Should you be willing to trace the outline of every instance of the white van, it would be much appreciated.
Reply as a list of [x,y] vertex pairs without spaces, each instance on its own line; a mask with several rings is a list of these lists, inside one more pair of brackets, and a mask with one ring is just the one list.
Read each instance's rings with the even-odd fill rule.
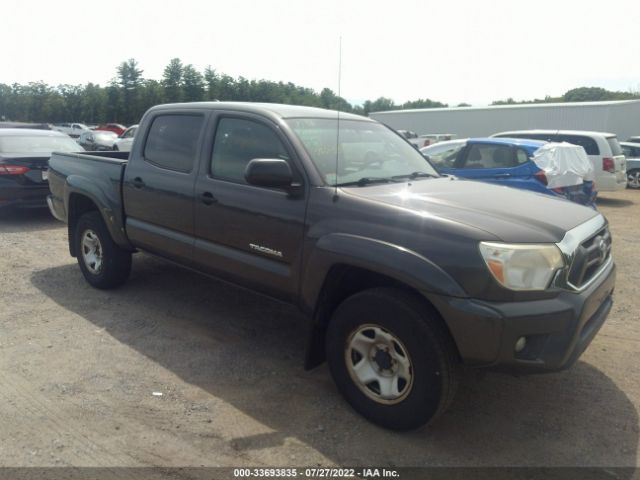
[[608,133],[571,130],[522,130],[518,131],[503,132],[492,135],[493,137],[537,139],[552,142],[565,142],[580,146],[584,148],[594,167],[595,175],[595,183],[598,191],[616,191],[625,189],[627,182],[625,157],[615,134]]

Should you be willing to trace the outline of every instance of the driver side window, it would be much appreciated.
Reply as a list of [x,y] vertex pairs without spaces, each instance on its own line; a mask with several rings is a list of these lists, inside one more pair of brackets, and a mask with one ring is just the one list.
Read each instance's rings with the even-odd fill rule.
[[270,128],[256,121],[236,118],[221,118],[218,124],[215,136],[210,168],[210,172],[213,177],[238,183],[247,184],[244,175],[247,164],[252,160],[257,158],[289,160],[289,156],[285,147],[275,132]]

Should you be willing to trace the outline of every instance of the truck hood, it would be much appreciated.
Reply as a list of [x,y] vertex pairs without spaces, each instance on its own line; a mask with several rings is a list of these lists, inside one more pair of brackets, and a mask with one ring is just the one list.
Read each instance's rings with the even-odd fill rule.
[[522,243],[553,243],[561,241],[567,231],[600,214],[594,210],[553,196],[475,181],[461,180],[454,177],[444,177],[435,179],[424,179],[402,183],[387,184],[342,188],[343,193],[360,197],[376,203],[389,205],[411,211],[422,217],[457,222],[486,232],[488,240],[497,239],[507,242]]

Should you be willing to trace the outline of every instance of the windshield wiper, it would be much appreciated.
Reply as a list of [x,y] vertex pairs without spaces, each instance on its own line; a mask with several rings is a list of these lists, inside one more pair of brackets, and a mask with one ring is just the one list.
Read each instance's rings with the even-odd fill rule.
[[397,180],[405,178],[407,178],[411,180],[415,180],[417,178],[439,178],[439,175],[434,174],[425,172],[417,171],[409,174],[399,175],[393,176],[392,179]]
[[394,176],[390,178],[386,177],[363,177],[356,181],[348,182],[338,184],[336,185],[340,187],[345,186],[353,186],[355,185],[360,186],[364,186],[375,183],[390,183],[396,181]]

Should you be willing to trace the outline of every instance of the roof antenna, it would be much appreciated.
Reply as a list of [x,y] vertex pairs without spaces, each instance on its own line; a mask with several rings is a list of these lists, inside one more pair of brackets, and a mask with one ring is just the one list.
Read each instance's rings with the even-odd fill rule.
[[341,93],[341,73],[342,51],[342,38],[343,37],[339,36],[339,52],[338,75],[338,102],[337,106],[336,139],[335,179],[335,189],[333,199],[335,202],[338,198],[338,182],[339,160],[339,153],[340,113],[340,109],[341,101],[340,103]]

